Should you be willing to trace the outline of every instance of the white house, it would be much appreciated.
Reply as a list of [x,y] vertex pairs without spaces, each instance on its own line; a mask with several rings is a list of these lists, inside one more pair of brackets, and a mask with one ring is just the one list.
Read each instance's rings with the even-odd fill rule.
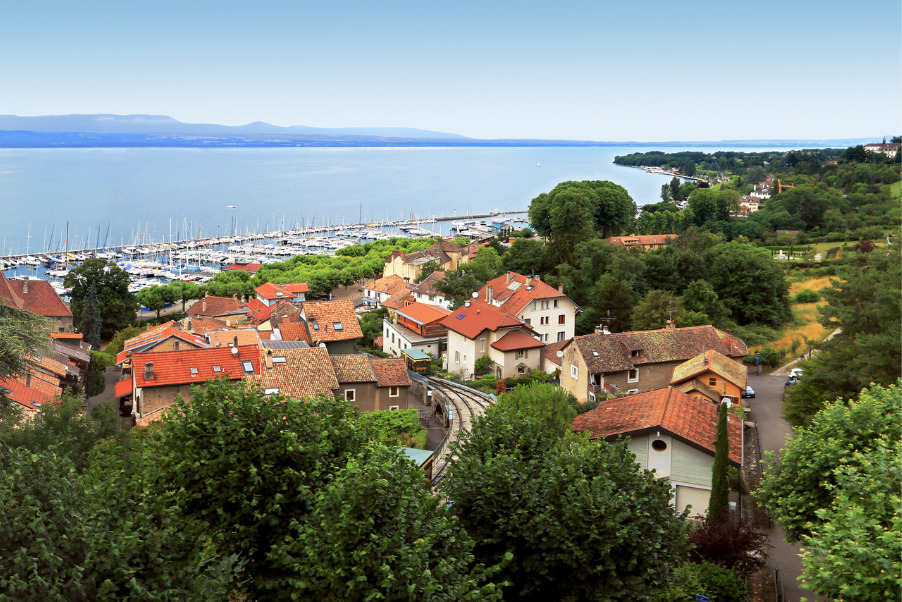
[[564,294],[562,288],[556,289],[543,282],[537,277],[524,276],[513,272],[509,272],[489,282],[479,291],[478,298],[488,304],[521,320],[532,327],[539,339],[545,343],[561,342],[574,337],[576,312],[582,310]]

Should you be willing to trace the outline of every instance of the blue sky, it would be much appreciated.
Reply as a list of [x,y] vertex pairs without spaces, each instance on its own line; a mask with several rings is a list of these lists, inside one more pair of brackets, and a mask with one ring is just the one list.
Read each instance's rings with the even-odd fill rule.
[[6,2],[0,12],[0,113],[23,115],[83,113],[164,114],[186,122],[238,125],[254,121],[320,127],[413,127],[481,138],[523,138],[654,141],[771,138],[834,138],[879,136],[902,131],[902,11],[899,0],[712,2],[605,1],[433,2],[177,1],[30,1]]

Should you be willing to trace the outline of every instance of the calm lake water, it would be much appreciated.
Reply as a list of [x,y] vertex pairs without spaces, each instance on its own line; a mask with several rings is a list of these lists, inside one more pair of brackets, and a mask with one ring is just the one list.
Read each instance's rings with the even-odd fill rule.
[[[168,240],[171,220],[172,235],[202,237],[288,228],[313,222],[317,225],[409,218],[527,209],[532,198],[566,180],[610,180],[625,187],[638,205],[658,201],[661,186],[670,178],[612,164],[616,155],[656,149],[632,147],[530,147],[526,148],[410,148],[146,149],[0,149],[0,254],[58,249],[68,221],[70,247]],[[691,150],[710,152],[721,149],[695,147]],[[430,229],[447,232],[450,223]],[[672,152],[683,149],[670,147],[658,149]]]

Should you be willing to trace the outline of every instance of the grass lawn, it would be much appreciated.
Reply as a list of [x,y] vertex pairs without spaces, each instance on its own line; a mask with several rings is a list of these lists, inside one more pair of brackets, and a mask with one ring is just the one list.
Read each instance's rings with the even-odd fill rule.
[[898,200],[902,197],[902,180],[890,184],[883,187],[889,190],[891,196]]

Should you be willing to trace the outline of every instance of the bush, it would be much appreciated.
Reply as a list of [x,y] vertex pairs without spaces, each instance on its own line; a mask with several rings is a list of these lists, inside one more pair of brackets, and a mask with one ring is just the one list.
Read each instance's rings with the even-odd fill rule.
[[689,540],[693,547],[689,557],[695,562],[712,563],[749,576],[765,566],[766,536],[755,528],[753,524],[734,513],[729,513],[725,520],[717,521],[706,517],[701,519],[696,527],[690,531]]
[[380,411],[365,412],[361,414],[358,420],[372,439],[387,446],[398,447],[415,447],[419,449],[425,449],[426,443],[426,431],[419,425],[417,409],[408,410]]
[[793,302],[798,304],[803,303],[813,303],[819,301],[821,297],[820,293],[816,291],[812,290],[801,290],[793,297]]
[[494,363],[489,356],[483,356],[475,361],[474,366],[475,371],[480,374],[485,373],[491,371]]
[[767,342],[775,340],[781,337],[779,330],[767,326],[755,324],[744,326],[737,326],[732,329],[732,334],[743,340],[749,348],[761,345]]
[[717,602],[746,602],[750,599],[743,578],[737,573],[728,569],[709,563],[696,564],[692,563],[685,563],[676,568],[674,575],[674,583],[662,591],[658,599],[662,602],[682,602],[695,599],[694,596],[701,594]]

